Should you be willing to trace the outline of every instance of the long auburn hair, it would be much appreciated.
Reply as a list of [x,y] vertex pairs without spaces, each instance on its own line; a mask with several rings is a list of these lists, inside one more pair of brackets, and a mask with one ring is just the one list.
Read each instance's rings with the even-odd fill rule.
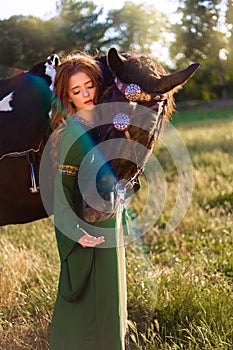
[[93,83],[96,89],[96,94],[94,98],[94,103],[97,104],[100,98],[102,90],[102,73],[98,63],[93,57],[87,54],[82,53],[77,55],[70,55],[64,59],[64,61],[57,67],[55,80],[54,83],[54,94],[52,102],[52,110],[51,125],[52,131],[56,129],[59,125],[65,121],[65,119],[77,112],[73,103],[68,100],[68,81],[72,75],[78,72],[85,72],[89,76]]
[[68,96],[68,83],[71,76],[78,72],[85,72],[90,78],[96,89],[96,93],[94,99],[94,104],[98,104],[102,93],[102,83],[103,79],[101,70],[98,62],[92,56],[85,53],[81,53],[77,54],[73,54],[69,55],[63,59],[61,64],[57,67],[52,100],[52,113],[50,122],[50,126],[52,131],[51,139],[52,143],[51,152],[54,168],[58,167],[60,150],[59,143],[62,132],[66,126],[66,119],[73,115],[77,112],[75,107],[72,102],[69,101]]

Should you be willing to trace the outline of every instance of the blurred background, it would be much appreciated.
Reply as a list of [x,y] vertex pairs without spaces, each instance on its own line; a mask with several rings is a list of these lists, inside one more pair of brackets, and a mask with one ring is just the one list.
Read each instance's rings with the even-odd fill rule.
[[116,46],[120,51],[137,50],[151,55],[155,58],[169,71],[185,68],[189,64],[193,62],[201,62],[201,68],[188,84],[183,93],[177,96],[178,101],[199,100],[197,101],[226,100],[232,98],[233,72],[232,68],[233,62],[233,6],[231,0],[195,1],[172,0],[120,1],[113,5],[102,0],[88,1],[65,0],[19,1],[9,0],[11,1],[0,0],[0,77],[8,76],[18,70],[26,70],[39,61],[43,61],[51,53],[62,55],[74,50],[86,50],[90,52],[106,52],[110,46]]

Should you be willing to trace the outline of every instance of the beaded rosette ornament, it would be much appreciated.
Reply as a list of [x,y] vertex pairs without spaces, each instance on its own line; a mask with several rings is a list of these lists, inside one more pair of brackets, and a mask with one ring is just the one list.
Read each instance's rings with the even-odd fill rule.
[[113,121],[114,128],[119,131],[122,131],[127,130],[130,124],[130,120],[128,115],[124,113],[119,113],[114,116]]

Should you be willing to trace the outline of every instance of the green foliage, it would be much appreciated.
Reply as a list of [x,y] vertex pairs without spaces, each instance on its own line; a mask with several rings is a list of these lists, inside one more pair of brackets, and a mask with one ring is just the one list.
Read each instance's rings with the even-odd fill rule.
[[154,42],[162,44],[160,38],[162,35],[167,19],[165,15],[158,12],[154,6],[146,6],[142,3],[137,5],[133,2],[127,0],[122,8],[118,10],[110,10],[108,14],[107,19],[111,25],[111,29],[107,34],[112,37],[112,41],[119,45],[122,51],[133,50],[137,50],[147,54],[152,54],[152,43]]
[[177,110],[173,115],[171,121],[175,126],[180,124],[189,123],[193,124],[195,121],[198,126],[198,123],[202,121],[206,121],[210,120],[213,123],[222,119],[233,119],[233,106],[228,106],[225,104],[211,102],[209,103],[197,103],[194,101],[192,101],[189,106],[186,104],[187,108],[184,108],[178,104]]
[[174,56],[181,53],[183,57],[187,59],[198,60],[209,57],[211,59],[218,60],[219,51],[225,43],[224,42],[225,36],[218,30],[221,12],[219,10],[223,1],[217,0],[211,1],[207,0],[189,0],[187,1],[179,0],[180,7],[179,5],[178,11],[182,16],[181,21],[173,26],[176,36],[176,42],[172,45],[171,52]]
[[36,63],[45,60],[50,54],[54,52],[55,48],[53,41],[54,40],[55,30],[54,23],[51,21],[44,21],[38,18],[32,17],[14,16],[7,20],[0,21],[0,50],[5,53],[0,58],[0,64],[10,67],[14,67],[25,70],[32,67]]
[[[181,16],[181,20],[171,27],[175,34],[175,39],[170,51],[172,57],[176,62],[178,67],[183,65],[186,61],[199,61],[202,65],[201,73],[199,73],[199,79],[196,81],[197,87],[193,89],[196,93],[199,91],[198,99],[207,100],[216,99],[218,96],[222,98],[227,98],[227,72],[226,65],[221,56],[222,51],[227,49],[228,41],[226,35],[226,25],[223,24],[223,13],[221,10],[224,1],[220,0],[209,1],[201,0],[189,0],[187,1],[179,0],[178,12]],[[209,87],[211,83],[211,88]]]
[[101,48],[105,43],[105,33],[110,26],[107,22],[103,23],[99,21],[99,17],[103,14],[103,9],[98,9],[93,1],[85,1],[63,0],[60,4],[58,15],[56,19],[58,34],[59,38],[58,51],[66,52],[76,50],[96,50]]

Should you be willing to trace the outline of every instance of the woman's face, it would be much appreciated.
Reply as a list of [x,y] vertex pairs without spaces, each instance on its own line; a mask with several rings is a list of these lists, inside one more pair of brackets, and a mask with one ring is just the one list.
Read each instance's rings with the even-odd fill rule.
[[69,80],[68,85],[68,94],[69,102],[72,102],[75,106],[77,111],[84,109],[89,108],[89,109],[94,106],[94,99],[96,92],[96,88],[93,83],[89,76],[85,73],[85,72],[81,71],[72,75]]

